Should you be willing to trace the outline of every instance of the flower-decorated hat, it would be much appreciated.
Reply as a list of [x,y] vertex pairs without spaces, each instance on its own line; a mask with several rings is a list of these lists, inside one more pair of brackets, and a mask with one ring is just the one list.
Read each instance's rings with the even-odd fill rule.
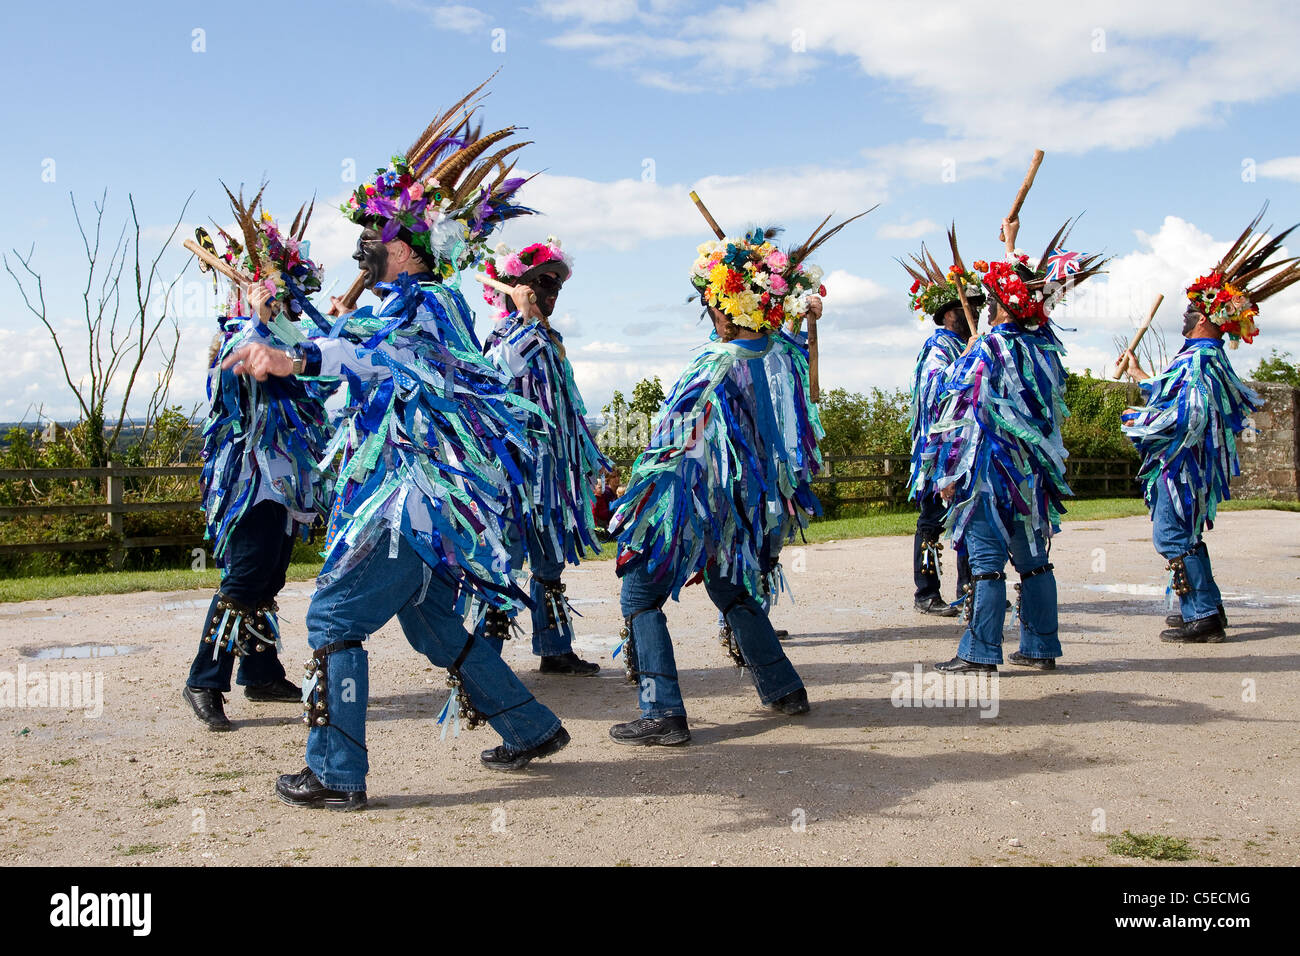
[[[561,281],[566,281],[572,272],[572,258],[561,249],[560,239],[549,235],[544,242],[530,244],[517,252],[512,251],[502,242],[485,261],[485,271],[488,276],[510,285],[526,283],[544,271],[551,271],[558,275]],[[485,285],[483,291],[485,301],[496,309],[500,315],[507,315],[513,307],[502,292]]]
[[[986,303],[979,273],[966,268],[957,250],[955,228],[949,230],[949,239],[952,250],[953,265],[944,271],[923,243],[920,255],[910,257],[914,265],[898,260],[914,281],[909,290],[909,303],[920,321],[927,316],[932,317],[936,325],[943,325],[943,314],[951,308],[961,309],[962,293],[974,313]],[[987,263],[981,262],[977,264],[986,267]]]
[[973,269],[983,273],[982,283],[991,297],[1007,310],[1020,325],[1038,328],[1049,321],[1052,309],[1063,300],[1067,292],[1089,278],[1102,272],[1101,267],[1109,260],[1097,254],[1086,255],[1065,250],[1062,244],[1068,237],[1075,220],[1064,223],[1048,245],[1036,266],[1031,266],[1028,256],[1018,253],[1013,261],[973,262]]
[[[299,312],[301,308],[288,289],[286,279],[291,280],[306,296],[318,292],[322,287],[323,267],[309,258],[310,243],[303,238],[314,207],[314,202],[300,207],[287,233],[283,232],[270,213],[261,207],[261,200],[266,186],[265,182],[250,202],[244,202],[242,187],[237,197],[224,185],[243,243],[217,226],[227,248],[222,258],[236,269],[265,285],[275,298],[293,312]],[[244,310],[241,303],[231,303],[231,307],[242,314]],[[231,293],[239,296],[240,290],[236,287]]]
[[[514,143],[485,156],[491,148],[514,135],[517,127],[508,127],[483,135],[480,126],[471,127],[470,121],[480,102],[468,103],[484,88],[486,81],[429,124],[404,156],[394,156],[387,167],[376,170],[374,178],[360,185],[340,208],[352,222],[377,230],[384,243],[401,237],[447,279],[482,258],[488,238],[502,222],[534,211],[514,203],[513,196],[527,179],[511,176],[515,162],[505,163],[506,158],[529,142]],[[455,118],[462,107],[467,111],[459,121]]]
[[1267,202],[1210,273],[1199,278],[1185,290],[1189,301],[1188,310],[1204,316],[1220,328],[1229,338],[1229,345],[1235,348],[1240,340],[1251,344],[1259,331],[1255,321],[1259,303],[1300,279],[1300,265],[1295,257],[1267,262],[1281,247],[1282,242],[1295,229],[1294,225],[1271,239],[1264,233],[1253,235],[1267,208]]
[[771,241],[782,231],[777,227],[753,228],[742,237],[713,240],[699,245],[697,258],[691,270],[691,281],[704,305],[718,308],[736,325],[758,332],[771,333],[779,330],[788,319],[797,330],[807,309],[807,298],[813,294],[824,296],[827,292],[821,283],[823,269],[805,262],[812,252],[846,225],[871,211],[867,210],[823,232],[830,215],[824,219],[805,242],[784,253]]

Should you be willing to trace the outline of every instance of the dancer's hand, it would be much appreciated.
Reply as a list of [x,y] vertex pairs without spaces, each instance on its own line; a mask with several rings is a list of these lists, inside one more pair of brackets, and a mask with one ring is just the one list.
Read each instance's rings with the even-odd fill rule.
[[956,495],[956,484],[954,483],[946,486],[940,490],[940,496],[946,503],[950,503]]
[[1146,380],[1152,377],[1142,367],[1137,358],[1131,350],[1126,349],[1117,361],[1116,367],[1117,371],[1127,358],[1127,364],[1123,372],[1134,382],[1138,382]]
[[257,343],[252,343],[239,349],[226,358],[222,365],[222,370],[231,370],[238,375],[250,375],[258,381],[263,381],[270,376],[283,377],[291,376],[293,369],[293,361],[284,350]]
[[332,296],[330,299],[330,305],[325,314],[336,317],[348,314],[355,310],[347,307],[343,300],[338,297]]
[[545,318],[537,304],[537,294],[529,285],[520,284],[512,287],[510,295],[516,311],[522,320],[529,321],[534,319],[541,320],[545,325]]
[[260,322],[264,324],[269,321],[273,314],[273,310],[270,305],[273,294],[267,286],[259,281],[249,286],[247,296],[248,301],[254,313]]

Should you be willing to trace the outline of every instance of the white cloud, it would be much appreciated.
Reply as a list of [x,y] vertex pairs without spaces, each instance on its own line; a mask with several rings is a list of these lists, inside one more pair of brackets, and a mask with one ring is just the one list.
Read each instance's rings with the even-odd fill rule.
[[1300,156],[1278,157],[1258,164],[1256,171],[1258,176],[1266,178],[1274,178],[1294,182],[1300,182]]
[[482,29],[487,24],[487,15],[476,8],[464,4],[424,2],[420,0],[389,0],[390,5],[399,10],[417,13],[426,18],[434,27],[462,33],[471,33]]
[[936,223],[928,219],[921,219],[910,223],[901,221],[894,223],[886,223],[877,228],[876,237],[880,239],[893,239],[912,240],[938,231],[942,228]]

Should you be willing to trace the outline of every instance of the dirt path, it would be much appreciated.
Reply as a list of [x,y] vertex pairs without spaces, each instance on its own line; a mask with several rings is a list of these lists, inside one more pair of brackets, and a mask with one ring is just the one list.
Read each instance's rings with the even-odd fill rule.
[[[785,561],[798,604],[782,600],[772,618],[794,634],[786,648],[809,687],[814,710],[795,720],[767,713],[716,642],[715,612],[698,586],[668,608],[695,740],[685,748],[640,750],[617,747],[605,736],[609,723],[635,717],[635,694],[608,658],[620,626],[612,564],[598,563],[565,574],[580,613],[580,652],[606,666],[597,678],[540,677],[523,641],[507,645],[507,657],[536,694],[564,719],[574,740],[563,753],[515,776],[481,768],[477,752],[499,741],[487,728],[439,742],[433,719],[446,696],[442,676],[411,650],[393,623],[371,639],[370,810],[359,815],[296,810],[278,803],[271,789],[276,774],[301,769],[305,736],[295,705],[251,704],[237,688],[226,708],[238,730],[227,735],[206,733],[178,697],[209,595],[200,592],[150,593],[0,605],[0,674],[70,671],[103,674],[101,717],[66,708],[0,706],[0,862],[33,864],[247,864],[776,863],[927,864],[1124,862],[1106,852],[1106,838],[1125,829],[1187,837],[1204,859],[1225,863],[1300,864],[1300,513],[1233,512],[1207,537],[1232,624],[1225,645],[1162,645],[1164,575],[1144,517],[1067,525],[1054,548],[1066,656],[1055,673],[1004,667],[993,719],[970,707],[895,708],[891,675],[952,657],[960,629],[911,610],[910,538],[838,541],[786,551]],[[310,587],[291,584],[280,599],[292,679],[307,655],[303,622]],[[139,648],[132,654],[85,660],[32,660],[31,651],[88,642]]]

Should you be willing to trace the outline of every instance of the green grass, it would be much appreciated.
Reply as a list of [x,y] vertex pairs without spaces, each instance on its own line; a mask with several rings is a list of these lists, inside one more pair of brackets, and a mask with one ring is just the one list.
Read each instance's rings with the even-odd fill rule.
[[[142,572],[111,572],[19,578],[0,581],[0,603],[51,599],[60,597],[126,593],[149,591],[215,590],[220,581],[220,573],[215,568],[201,571],[183,568]],[[806,537],[810,543],[870,537],[913,534],[917,514],[910,509],[857,517],[821,520],[810,525]],[[1065,521],[1090,521],[1121,517],[1146,516],[1147,510],[1141,498],[1126,499],[1084,499],[1067,501]],[[1222,503],[1222,511],[1269,510],[1300,512],[1300,502],[1241,499]],[[312,581],[320,571],[320,561],[296,561],[289,566],[287,577],[290,582]],[[610,560],[616,555],[613,542],[604,545],[600,556],[592,560]]]
[[1134,834],[1125,829],[1121,835],[1113,838],[1107,843],[1110,854],[1154,860],[1173,860],[1178,861],[1194,859],[1199,855],[1186,839],[1155,834]]
[[126,847],[119,845],[115,846],[114,850],[125,856],[130,856],[156,853],[163,850],[164,846],[160,844],[146,843],[142,844],[136,844]]

